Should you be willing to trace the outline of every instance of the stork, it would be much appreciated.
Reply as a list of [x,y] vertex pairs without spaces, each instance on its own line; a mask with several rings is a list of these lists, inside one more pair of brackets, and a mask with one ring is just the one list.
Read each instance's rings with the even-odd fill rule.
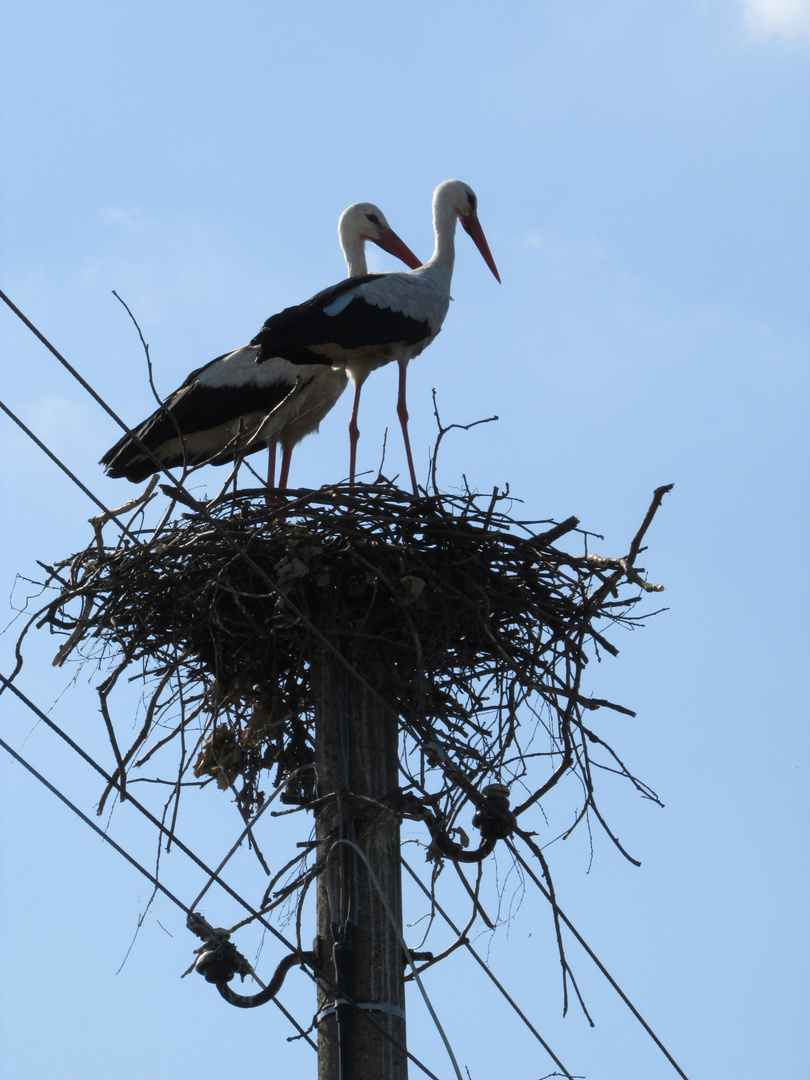
[[[191,373],[152,415],[114,445],[100,461],[108,475],[140,482],[160,468],[138,443],[152,452],[164,468],[189,467],[204,464],[224,464],[269,446],[268,486],[274,486],[276,443],[283,447],[279,486],[286,487],[293,447],[309,433],[314,432],[345,389],[348,377],[345,368],[322,365],[301,367],[281,357],[272,357],[255,338],[251,343],[215,359]],[[342,213],[337,230],[350,277],[368,276],[364,244],[368,239],[413,268],[421,263],[392,229],[380,209],[370,203],[355,203]]]
[[458,180],[447,180],[436,188],[433,198],[434,252],[429,262],[408,272],[369,274],[347,280],[321,292],[303,304],[288,308],[269,318],[251,344],[262,349],[256,360],[261,368],[268,358],[282,358],[299,366],[324,365],[345,369],[356,388],[350,426],[350,483],[354,484],[358,430],[357,422],[360,394],[364,381],[373,370],[395,360],[399,366],[397,413],[401,425],[413,492],[419,495],[409,439],[406,394],[407,364],[435,339],[448,312],[455,253],[454,239],[457,220],[470,235],[497,281],[501,281],[477,215],[477,198],[469,186]]

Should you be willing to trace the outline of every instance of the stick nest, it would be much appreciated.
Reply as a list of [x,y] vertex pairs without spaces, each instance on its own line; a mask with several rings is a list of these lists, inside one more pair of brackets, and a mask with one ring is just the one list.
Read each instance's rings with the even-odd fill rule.
[[[581,721],[585,710],[601,707],[630,711],[579,692],[589,651],[617,649],[603,636],[610,624],[639,622],[632,612],[648,586],[633,563],[657,503],[653,504],[628,556],[615,560],[589,555],[584,532],[581,554],[569,554],[554,545],[579,525],[574,517],[559,525],[514,520],[508,494],[412,497],[389,484],[352,491],[342,488],[300,492],[283,506],[269,506],[250,492],[194,509],[153,529],[125,529],[114,546],[105,545],[98,520],[96,540],[84,551],[50,569],[58,593],[34,619],[67,638],[55,660],[89,656],[112,667],[98,691],[118,764],[115,781],[122,786],[138,750],[140,767],[181,732],[195,734],[193,754],[180,757],[180,779],[192,768],[197,778],[214,777],[223,789],[241,780],[237,796],[245,813],[261,805],[260,772],[273,768],[275,785],[290,781],[287,799],[306,803],[312,795],[312,778],[297,774],[313,761],[312,657],[325,651],[335,653],[397,713],[410,750],[403,745],[402,767],[408,776],[414,748],[422,769],[453,759],[452,770],[444,769],[442,820],[453,819],[470,784],[453,784],[461,769],[472,784],[521,781],[531,804],[571,767],[590,773],[576,748],[592,735]],[[108,697],[123,673],[147,685],[145,721],[132,747],[121,753],[110,714]],[[523,749],[541,726],[550,742],[546,772],[531,782]]]

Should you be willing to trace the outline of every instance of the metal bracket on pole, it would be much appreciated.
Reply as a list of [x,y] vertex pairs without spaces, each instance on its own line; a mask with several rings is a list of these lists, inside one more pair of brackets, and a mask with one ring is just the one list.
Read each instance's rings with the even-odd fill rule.
[[325,1006],[315,1015],[315,1026],[319,1025],[322,1019],[335,1013],[337,1006],[346,1005],[365,1010],[391,1014],[399,1017],[404,1020],[406,1015],[404,1009],[399,1006],[389,1003],[364,1003],[354,1002],[340,998]]

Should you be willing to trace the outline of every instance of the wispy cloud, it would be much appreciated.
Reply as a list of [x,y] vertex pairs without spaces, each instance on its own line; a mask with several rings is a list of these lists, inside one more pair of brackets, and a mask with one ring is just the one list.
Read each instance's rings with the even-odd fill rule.
[[757,36],[810,37],[810,0],[742,0],[745,22],[751,32]]
[[142,227],[142,216],[140,211],[135,208],[124,208],[111,206],[107,206],[99,211],[99,218],[104,225],[116,226],[130,228],[138,228]]
[[559,261],[566,260],[578,260],[599,261],[605,257],[605,251],[601,242],[594,236],[566,236],[555,234],[549,231],[540,231],[531,228],[522,237],[522,246],[540,250],[549,258]]

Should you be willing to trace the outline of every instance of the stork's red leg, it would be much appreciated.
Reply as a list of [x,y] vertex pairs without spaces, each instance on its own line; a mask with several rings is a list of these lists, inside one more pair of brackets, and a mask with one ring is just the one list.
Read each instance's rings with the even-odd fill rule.
[[413,492],[415,496],[419,495],[408,432],[408,422],[409,416],[406,403],[406,383],[407,363],[399,363],[399,388],[397,406],[397,414],[399,418],[402,430]]
[[353,407],[349,425],[350,445],[350,460],[349,483],[350,488],[354,487],[355,480],[357,443],[359,438],[359,431],[357,420],[361,392],[363,380],[359,379],[355,381],[355,391]]
[[277,437],[272,437],[268,443],[268,451],[269,453],[268,462],[267,486],[269,490],[275,489],[275,469],[277,442]]
[[271,493],[275,490],[275,468],[277,444],[277,437],[273,437],[268,442],[268,466],[267,485],[265,493],[265,502],[267,506],[273,505],[276,501],[274,497]]
[[292,453],[293,449],[293,444],[286,445],[282,444],[282,457],[279,481],[279,489],[286,489],[288,485],[288,479]]

